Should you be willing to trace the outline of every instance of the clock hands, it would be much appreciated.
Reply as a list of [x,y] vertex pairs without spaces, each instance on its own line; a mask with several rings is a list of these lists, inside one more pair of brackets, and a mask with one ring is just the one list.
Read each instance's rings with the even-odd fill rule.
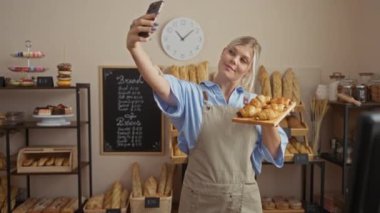
[[187,38],[194,30],[195,29],[192,30],[186,34],[183,38],[184,41],[186,37]]
[[182,37],[180,33],[176,30],[175,33],[179,36],[181,41],[184,41],[184,37]]
[[181,41],[185,41],[185,40],[194,30],[194,29],[190,31],[184,36],[183,36],[176,30],[175,32],[179,37]]

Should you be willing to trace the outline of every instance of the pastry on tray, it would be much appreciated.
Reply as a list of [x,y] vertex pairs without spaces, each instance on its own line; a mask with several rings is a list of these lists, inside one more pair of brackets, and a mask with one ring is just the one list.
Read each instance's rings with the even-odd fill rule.
[[73,113],[71,107],[63,105],[64,104],[59,104],[56,106],[52,105],[48,105],[43,107],[36,107],[33,112],[34,115],[46,116],[53,115],[68,115]]

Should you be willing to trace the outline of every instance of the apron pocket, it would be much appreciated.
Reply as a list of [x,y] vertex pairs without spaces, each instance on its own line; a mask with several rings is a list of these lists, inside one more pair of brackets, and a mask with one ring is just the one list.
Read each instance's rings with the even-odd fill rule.
[[260,213],[262,212],[262,208],[260,194],[258,186],[256,182],[254,183],[244,184],[243,190],[242,207],[242,213],[253,213],[251,212]]
[[182,188],[180,200],[179,211],[179,213],[194,213],[198,211],[198,206],[197,204],[198,196],[194,191],[194,190],[188,187],[183,185]]
[[183,186],[181,197],[180,209],[180,213],[184,213],[188,212],[195,213],[240,213],[242,206],[242,185],[218,184],[209,183],[207,184],[199,184],[203,186],[201,187],[198,186],[194,189],[189,187]]

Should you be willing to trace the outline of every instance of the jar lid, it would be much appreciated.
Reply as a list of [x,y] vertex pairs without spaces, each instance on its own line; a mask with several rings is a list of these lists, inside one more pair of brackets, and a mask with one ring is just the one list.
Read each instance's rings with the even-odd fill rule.
[[333,72],[331,76],[330,74],[330,78],[333,79],[340,80],[345,78],[345,77],[342,73],[338,72]]
[[363,84],[358,84],[354,86],[357,88],[363,88],[367,87]]
[[351,87],[355,82],[353,79],[344,79],[339,83],[343,86],[347,86]]
[[372,76],[375,74],[371,72],[363,72],[358,74],[360,75],[358,76]]

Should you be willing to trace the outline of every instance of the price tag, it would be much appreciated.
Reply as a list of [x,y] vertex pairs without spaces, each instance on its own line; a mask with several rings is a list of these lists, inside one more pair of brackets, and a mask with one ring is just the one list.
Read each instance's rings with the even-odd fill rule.
[[157,197],[146,197],[145,200],[145,208],[159,208],[160,206],[160,199]]
[[121,209],[106,209],[106,213],[121,213]]
[[304,165],[309,163],[309,161],[308,154],[304,154],[300,153],[301,154],[294,154],[294,160],[295,164],[297,164]]
[[37,77],[37,87],[54,87],[53,77],[49,76],[39,76],[41,77]]
[[5,78],[1,76],[0,77],[0,87],[5,87]]

